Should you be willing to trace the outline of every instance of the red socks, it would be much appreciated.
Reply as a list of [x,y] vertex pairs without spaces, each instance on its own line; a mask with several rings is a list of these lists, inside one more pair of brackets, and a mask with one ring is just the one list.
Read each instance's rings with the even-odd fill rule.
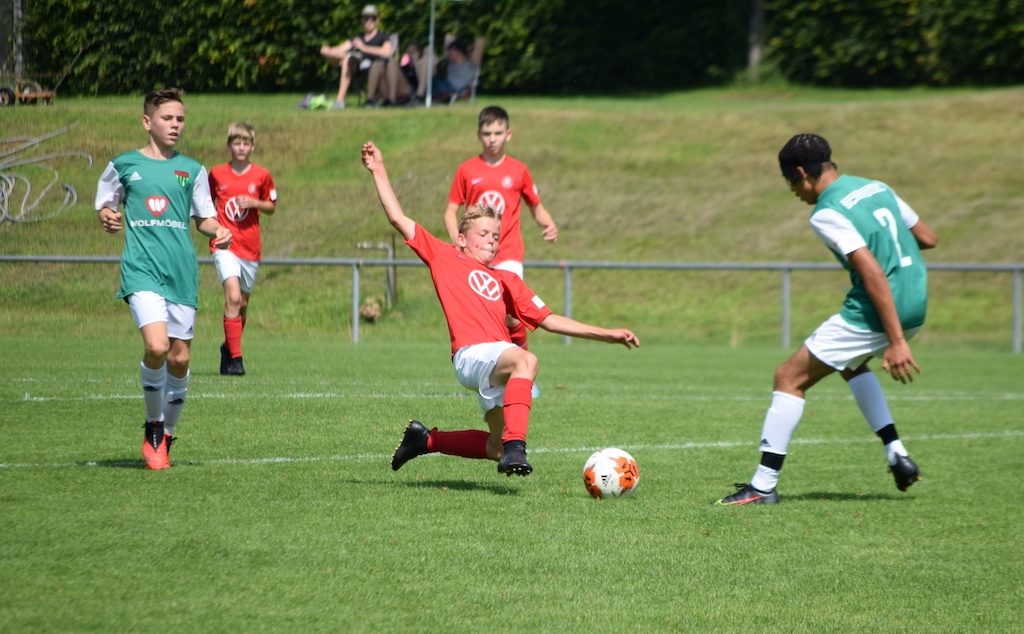
[[502,437],[502,443],[512,440],[525,440],[529,423],[529,417],[532,404],[532,391],[533,383],[530,379],[516,378],[508,381],[505,388],[503,413],[504,417],[504,431]]
[[231,319],[224,317],[223,322],[225,337],[225,342],[231,358],[237,358],[242,356],[241,345],[243,322],[241,316]]
[[435,428],[428,435],[427,446],[428,452],[438,452],[449,455],[473,459],[487,459],[487,442],[490,436],[489,432],[480,430],[470,430],[446,432],[439,431]]

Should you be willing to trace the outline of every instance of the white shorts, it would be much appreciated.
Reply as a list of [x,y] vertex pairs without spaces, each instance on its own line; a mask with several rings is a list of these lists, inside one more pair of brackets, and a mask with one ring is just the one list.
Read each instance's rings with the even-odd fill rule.
[[167,333],[169,338],[183,340],[193,340],[196,309],[190,306],[169,302],[163,297],[151,291],[139,291],[130,295],[126,298],[136,324],[139,329],[152,323],[163,322],[167,323]]
[[212,255],[222,285],[228,279],[236,276],[239,280],[240,290],[251,295],[259,265],[259,262],[242,259],[227,249],[217,249]]
[[498,263],[492,266],[492,269],[509,271],[517,275],[520,279],[524,279],[524,266],[522,262],[519,262],[510,260],[506,260]]
[[516,345],[508,342],[495,342],[461,347],[452,358],[457,378],[460,384],[469,389],[477,392],[479,405],[483,412],[502,406],[505,389],[505,385],[495,386],[490,385],[490,375],[502,353]]
[[[837,313],[824,323],[807,338],[804,343],[812,355],[827,365],[841,371],[846,369],[855,370],[872,357],[881,356],[890,344],[886,334],[857,328],[851,325]],[[920,327],[904,330],[904,337],[909,341],[920,331]]]

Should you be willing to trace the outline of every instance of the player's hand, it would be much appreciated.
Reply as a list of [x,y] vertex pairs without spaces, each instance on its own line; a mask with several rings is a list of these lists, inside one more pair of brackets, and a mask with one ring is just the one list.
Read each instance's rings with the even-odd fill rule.
[[894,380],[897,380],[903,383],[913,382],[912,367],[919,375],[921,372],[920,368],[912,356],[909,345],[904,339],[904,341],[890,345],[883,356],[881,366],[882,370],[890,374]]
[[233,236],[230,230],[220,225],[216,231],[214,238],[214,246],[219,249],[228,249],[231,243]]
[[122,220],[122,214],[114,210],[107,208],[103,208],[98,213],[98,217],[105,231],[109,233],[116,233],[122,229],[121,218]]
[[542,227],[542,236],[544,240],[551,242],[557,241],[558,235],[558,229],[556,225],[552,223],[552,224]]
[[362,161],[364,166],[371,172],[380,167],[383,166],[383,159],[381,151],[371,142],[366,142],[362,148]]
[[629,349],[640,346],[639,340],[635,334],[629,330],[625,329],[616,329],[611,331],[612,337],[612,342],[620,343]]
[[249,209],[257,207],[258,200],[249,196],[243,195],[235,197],[236,202],[241,208],[245,209]]

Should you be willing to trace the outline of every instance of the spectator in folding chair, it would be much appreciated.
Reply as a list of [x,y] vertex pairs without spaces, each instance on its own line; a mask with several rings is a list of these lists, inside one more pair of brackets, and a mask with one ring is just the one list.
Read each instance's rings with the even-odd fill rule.
[[467,89],[471,90],[481,67],[485,41],[484,37],[479,37],[470,45],[450,34],[446,34],[444,48],[444,76],[439,76],[439,67],[434,54],[428,51],[421,59],[417,67],[417,81],[416,92],[407,105],[416,106],[423,104],[426,91],[427,64],[434,62],[431,84],[433,99],[447,101],[453,96],[462,95]]
[[345,108],[345,97],[354,77],[364,71],[368,73],[367,84],[367,104],[377,104],[377,91],[384,86],[388,62],[395,51],[393,42],[389,34],[378,30],[379,22],[379,14],[375,5],[367,5],[362,9],[361,18],[365,33],[353,37],[336,46],[322,46],[320,53],[331,66],[340,66],[341,72],[338,95],[328,110],[337,110]]

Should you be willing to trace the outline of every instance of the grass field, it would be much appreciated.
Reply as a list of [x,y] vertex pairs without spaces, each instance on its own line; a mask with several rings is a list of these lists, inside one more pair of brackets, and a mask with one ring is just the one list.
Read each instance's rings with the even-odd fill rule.
[[[190,391],[168,472],[148,472],[138,456],[142,407],[137,374],[138,343],[127,337],[81,339],[72,334],[6,339],[0,361],[0,535],[0,632],[106,631],[578,632],[625,628],[633,631],[924,632],[1010,632],[1024,619],[1024,545],[1020,542],[1023,423],[1020,356],[1004,353],[929,350],[918,353],[925,372],[913,386],[884,385],[907,446],[922,468],[924,480],[900,494],[886,470],[881,445],[868,431],[842,381],[832,378],[814,389],[780,483],[782,505],[725,509],[710,504],[752,473],[761,418],[768,404],[771,372],[785,352],[773,347],[644,346],[635,351],[587,342],[535,345],[542,367],[530,434],[534,474],[524,479],[498,476],[493,463],[427,455],[392,473],[389,456],[409,417],[448,429],[479,426],[475,399],[454,381],[444,344],[347,344],[342,340],[250,340],[245,378],[220,377],[215,346],[196,346]],[[628,449],[641,464],[641,484],[632,498],[600,502],[587,497],[579,474],[590,451],[608,445]]]
[[[247,375],[237,380],[217,373],[222,297],[212,267],[203,266],[192,381],[169,472],[148,472],[139,457],[143,409],[137,368],[142,346],[117,291],[117,265],[0,263],[0,632],[165,631],[239,632],[576,632],[627,629],[639,632],[1012,632],[1024,619],[1024,510],[1017,497],[1024,474],[1024,356],[1011,354],[1011,280],[1009,274],[933,273],[928,322],[913,347],[925,373],[911,386],[884,384],[904,440],[925,479],[901,494],[845,386],[835,377],[814,388],[785,466],[779,507],[717,508],[709,504],[752,475],[774,367],[789,353],[778,346],[779,280],[776,273],[576,271],[573,316],[636,331],[644,345],[634,351],[538,333],[530,341],[542,364],[529,439],[535,473],[526,479],[498,477],[494,464],[427,455],[392,473],[388,460],[408,418],[449,429],[481,426],[474,398],[453,379],[441,312],[424,269],[399,268],[397,305],[350,345],[350,271],[336,267],[262,266],[244,339]],[[830,139],[841,171],[884,179],[940,233],[929,262],[1020,262],[1024,247],[1019,170],[1024,88],[984,91],[835,91],[789,88],[712,90],[623,99],[501,98],[513,117],[510,153],[528,164],[561,231],[554,246],[526,233],[528,260],[832,262],[778,174],[775,155],[791,134],[814,130]],[[405,211],[437,234],[454,167],[477,152],[475,107],[327,112],[295,111],[298,96],[188,95],[188,129],[180,149],[210,165],[222,162],[227,123],[241,118],[256,124],[259,148],[253,159],[273,172],[282,200],[264,226],[268,257],[378,257],[355,244],[391,238],[357,151],[368,138],[382,146]],[[30,152],[82,151],[95,158],[53,161],[81,198],[74,210],[34,224],[0,222],[0,254],[119,256],[123,239],[102,233],[91,209],[96,180],[109,157],[142,146],[141,96],[58,100],[52,107],[3,108],[0,137],[35,137],[80,122]],[[581,468],[591,451],[610,445],[630,450],[642,467],[638,493],[625,500],[592,501],[582,487]],[[804,272],[793,275],[793,342],[836,311],[849,282],[841,272]],[[561,310],[561,272],[527,268],[527,282]],[[367,268],[362,277],[367,294],[382,294],[383,270]]]

